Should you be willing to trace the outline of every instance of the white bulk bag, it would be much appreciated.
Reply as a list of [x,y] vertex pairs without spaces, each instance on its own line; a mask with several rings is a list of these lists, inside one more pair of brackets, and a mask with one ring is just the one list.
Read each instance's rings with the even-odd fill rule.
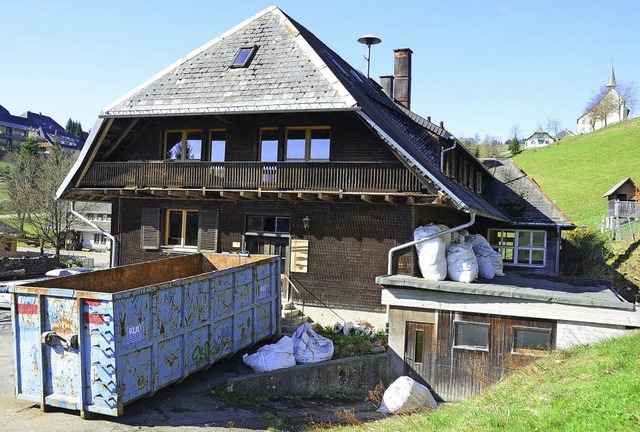
[[503,262],[501,254],[492,248],[487,240],[480,233],[475,235],[470,235],[465,238],[465,242],[472,244],[474,252],[478,260],[479,267],[481,267],[479,255],[481,255],[488,260],[493,268],[493,272],[486,267],[485,259],[482,260],[486,271],[484,276],[481,268],[479,272],[480,277],[491,279],[493,277],[488,277],[487,275],[492,273],[496,276],[504,276],[503,267]]
[[478,275],[478,265],[477,260],[470,244],[461,243],[452,245],[447,256],[447,262],[448,276],[452,281],[469,283],[476,280]]
[[[451,233],[447,233],[442,236],[443,239],[445,243],[445,251],[449,249],[450,246],[452,241],[452,235]],[[440,228],[440,232],[442,232],[448,230],[449,228],[448,226],[443,224],[438,224],[440,225],[436,225]]]
[[[423,278],[436,281],[445,280],[447,272],[446,255],[446,246],[445,241],[441,236],[433,239],[422,242],[415,245],[418,255],[419,266]],[[443,231],[441,227],[431,224],[430,225],[419,227],[414,230],[414,241],[431,236]]]
[[294,354],[293,340],[288,336],[283,336],[277,343],[263,346],[255,353],[250,355],[245,353],[243,360],[246,365],[250,367],[256,372],[269,372],[279,369],[292,367],[296,365]]
[[318,334],[314,331],[309,323],[305,322],[300,326],[292,336],[293,344],[293,353],[295,360],[298,364],[306,364],[319,362],[328,360],[332,358],[334,351],[333,341]]
[[382,403],[379,409],[380,412],[398,414],[407,413],[419,410],[428,409],[437,409],[438,405],[428,388],[407,376],[401,376],[390,385],[384,393]]

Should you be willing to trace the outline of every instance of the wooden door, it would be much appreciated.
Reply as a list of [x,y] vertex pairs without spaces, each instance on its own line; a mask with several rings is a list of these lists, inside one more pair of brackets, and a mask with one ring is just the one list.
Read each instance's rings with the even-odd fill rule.
[[434,348],[433,327],[434,325],[430,323],[412,322],[407,322],[406,326],[405,343],[405,351],[404,374],[424,385],[428,385],[432,378],[432,368]]

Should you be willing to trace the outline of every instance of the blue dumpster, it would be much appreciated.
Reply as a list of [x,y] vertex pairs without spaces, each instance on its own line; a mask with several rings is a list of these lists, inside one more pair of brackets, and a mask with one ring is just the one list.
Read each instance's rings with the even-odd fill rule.
[[16,365],[15,382],[17,398],[39,403],[43,411],[49,406],[78,410],[84,418],[90,412],[120,417],[124,405],[138,398],[151,395],[160,389],[243,349],[279,333],[280,301],[280,273],[278,257],[219,254],[194,254],[184,256],[40,281],[11,288],[13,295],[12,316]]

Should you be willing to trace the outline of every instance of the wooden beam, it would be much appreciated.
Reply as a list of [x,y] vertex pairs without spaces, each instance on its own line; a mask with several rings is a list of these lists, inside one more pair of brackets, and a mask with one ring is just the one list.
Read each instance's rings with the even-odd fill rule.
[[392,204],[398,204],[398,197],[391,195],[385,195],[384,198],[385,201]]
[[118,146],[124,138],[128,135],[131,130],[139,120],[138,118],[134,118],[129,124],[122,133],[118,137],[110,147],[105,154],[103,158],[103,160],[107,160],[108,158],[112,153]]
[[331,202],[335,202],[336,200],[336,199],[335,195],[332,195],[324,193],[318,193],[318,198],[323,201]]
[[309,193],[305,193],[299,192],[297,195],[298,198],[307,201],[317,201],[317,196],[314,194]]
[[241,195],[237,192],[224,191],[220,191],[220,196],[223,198],[225,198],[233,200],[237,200],[240,196]]
[[295,193],[282,192],[278,192],[278,198],[283,200],[292,201],[295,199]]
[[257,192],[245,191],[241,191],[239,196],[243,198],[255,200],[259,198],[258,194]]
[[366,202],[376,204],[374,203],[379,203],[381,202],[381,198],[377,196],[373,195],[365,194],[361,194],[360,197],[361,200]]
[[93,162],[93,160],[97,152],[108,132],[115,118],[108,118],[104,127],[103,131],[101,134],[93,149],[91,149],[90,154],[82,161],[83,163],[81,166],[83,167],[79,174],[76,178],[75,187],[79,186],[81,181],[84,177],[90,166]]

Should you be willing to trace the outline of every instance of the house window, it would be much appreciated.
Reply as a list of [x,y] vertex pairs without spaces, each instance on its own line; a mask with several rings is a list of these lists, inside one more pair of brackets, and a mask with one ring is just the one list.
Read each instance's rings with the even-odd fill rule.
[[247,216],[246,231],[257,233],[263,233],[290,234],[290,217],[276,216],[264,216],[250,215]]
[[13,131],[13,135],[21,137],[26,137],[27,134],[25,130],[19,129],[14,128]]
[[551,329],[532,328],[524,327],[513,327],[513,352],[516,353],[534,355],[543,355],[548,353],[551,349]]
[[286,133],[286,161],[329,160],[330,140],[330,127],[316,127],[312,128],[287,128]]
[[415,334],[414,353],[414,363],[423,363],[424,359],[423,353],[424,345],[424,330],[416,330]]
[[488,351],[489,349],[489,340],[490,324],[459,321],[454,321],[454,348],[462,349]]
[[166,209],[165,245],[172,246],[197,246],[198,238],[199,216],[199,212],[196,210]]
[[512,230],[496,230],[490,229],[488,237],[491,245],[495,250],[501,253],[504,263],[508,265],[531,267],[544,267],[546,254],[546,231]]
[[226,129],[211,129],[210,132],[210,155],[209,160],[212,162],[225,162],[226,140]]
[[165,132],[165,159],[170,160],[201,160],[202,154],[202,130],[170,130]]
[[480,171],[476,171],[476,175],[475,190],[478,194],[482,193],[482,186],[483,188],[482,181],[482,174]]
[[279,132],[277,128],[260,128],[260,161],[265,162],[274,162],[278,161],[278,132]]
[[256,46],[252,46],[250,47],[243,47],[239,49],[235,56],[231,65],[231,68],[244,68],[248,67],[256,52],[258,47]]
[[107,240],[106,235],[100,234],[94,234],[94,244],[106,244]]

